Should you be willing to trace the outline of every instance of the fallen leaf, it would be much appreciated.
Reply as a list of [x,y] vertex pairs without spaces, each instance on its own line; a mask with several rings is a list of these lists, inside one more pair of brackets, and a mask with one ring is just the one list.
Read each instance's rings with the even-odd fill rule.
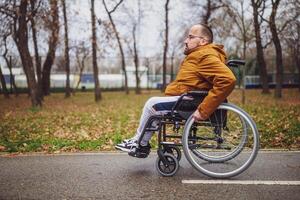
[[5,151],[6,147],[5,146],[1,146],[0,144],[0,152],[3,151]]

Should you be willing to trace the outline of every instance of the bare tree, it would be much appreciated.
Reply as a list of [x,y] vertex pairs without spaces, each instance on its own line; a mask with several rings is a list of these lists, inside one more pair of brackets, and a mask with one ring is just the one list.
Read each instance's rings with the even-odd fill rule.
[[185,38],[187,33],[180,30],[181,31],[176,34],[176,38],[173,38],[172,42],[169,45],[170,53],[169,58],[170,56],[171,70],[170,69],[171,77],[171,81],[173,81],[175,77],[173,76],[175,75],[174,68],[175,63],[173,63],[177,60],[178,62],[178,56],[179,58],[178,51],[179,51],[181,55],[181,53],[180,49],[181,49],[184,43]]
[[169,0],[166,0],[164,8],[165,10],[165,32],[164,43],[163,60],[162,69],[163,67],[163,82],[162,86],[161,91],[164,91],[166,87],[166,78],[167,60],[168,46],[169,28],[169,21],[168,17],[169,11]]
[[[252,31],[251,26],[252,28],[252,20],[246,18],[246,17],[245,13],[248,8],[245,7],[244,2],[243,0],[239,0],[238,2],[240,8],[235,7],[232,3],[233,2],[228,1],[226,4],[226,8],[227,12],[231,18],[232,18],[234,23],[238,29],[238,33],[240,33],[240,35],[238,34],[234,34],[235,38],[243,42],[243,48],[242,59],[245,60],[247,59],[246,51],[247,53],[248,42],[252,40],[253,38]],[[246,99],[245,92],[245,83],[243,80],[242,99],[242,103],[245,104]],[[247,65],[245,65],[243,69],[243,79],[245,78],[246,69],[245,69]]]
[[69,51],[69,46],[68,29],[68,21],[66,11],[66,5],[65,0],[61,0],[63,8],[64,26],[64,38],[65,48],[64,52],[65,60],[64,58],[65,62],[66,78],[65,98],[69,98],[71,93],[70,84],[70,68]]
[[59,32],[59,24],[58,5],[57,0],[50,0],[50,15],[51,19],[49,24],[51,32],[51,34],[48,43],[48,52],[45,61],[43,65],[42,76],[42,82],[43,94],[45,95],[49,95],[50,93],[50,77],[51,69],[55,59],[55,53],[58,42]]
[[[294,11],[298,9],[293,4],[291,1],[272,0],[270,1],[271,9],[271,14],[270,14],[268,19],[267,19],[262,15],[264,14],[259,13],[260,17],[269,25],[270,33],[271,31],[272,40],[266,43],[265,47],[269,45],[272,41],[275,48],[276,60],[276,84],[274,96],[276,98],[281,98],[282,96],[283,73],[284,73],[283,63],[282,46],[280,38],[281,33],[282,33],[289,24],[297,19],[299,15],[299,13],[300,12]],[[276,19],[278,12],[280,2],[283,8],[281,11],[280,21]],[[297,2],[296,0],[296,4],[297,6]]]
[[95,86],[94,90],[95,94],[95,101],[97,102],[101,100],[101,93],[99,81],[98,74],[97,57],[97,46],[96,29],[95,20],[96,20],[94,8],[94,0],[91,0],[91,12],[92,30],[92,54],[93,64],[94,80]]
[[206,24],[210,24],[211,17],[213,12],[214,12],[220,8],[224,7],[224,5],[222,1],[223,0],[206,0],[206,4],[203,6],[204,14],[202,16],[202,23]]
[[[42,99],[43,99],[42,84],[42,79],[41,62],[41,58],[39,54],[37,39],[37,35],[35,17],[36,19],[36,13],[34,15],[30,17],[31,26],[34,49],[35,57],[35,62],[37,77],[38,92],[38,96]],[[41,1],[37,2],[36,0],[30,0],[31,10],[32,12],[37,12],[37,8]]]
[[227,11],[227,12],[232,19],[238,30],[237,32],[240,33],[234,35],[236,39],[242,41],[243,45],[243,49],[242,58],[245,59],[247,58],[247,54],[246,56],[247,50],[247,43],[253,39],[252,28],[251,30],[252,24],[252,20],[246,18],[245,12],[249,8],[245,7],[244,2],[243,0],[238,0],[239,5],[239,9],[238,7],[234,7],[237,5],[232,5],[231,2],[228,1],[226,5]]
[[300,23],[298,20],[298,22],[295,27],[296,27],[296,31],[292,34],[294,34],[293,37],[289,38],[289,45],[291,49],[292,55],[293,60],[295,64],[298,68],[298,72],[299,86],[299,92],[300,90],[300,55],[299,57],[300,53]]
[[136,27],[138,26],[134,25],[132,32],[133,42],[134,61],[135,69],[136,85],[135,93],[138,94],[142,93],[141,92],[140,85],[139,68],[139,59],[137,47],[136,29]]
[[113,28],[114,33],[116,37],[118,44],[121,56],[121,64],[125,79],[125,90],[126,94],[129,94],[128,83],[128,79],[126,69],[125,57],[123,48],[120,37],[115,24],[112,17],[112,13],[115,12],[118,7],[123,1],[124,0],[120,0],[113,8],[114,9],[108,10],[105,0],[102,0],[102,2],[105,8],[107,14],[109,18],[111,24]]
[[171,72],[171,78],[170,76],[171,82],[174,80],[174,61],[175,53],[175,49],[173,49],[171,55],[171,70],[170,74]]
[[144,61],[144,64],[147,70],[147,90],[150,90],[149,82],[150,80],[150,61],[148,57],[146,57]]
[[126,12],[130,19],[131,24],[129,25],[132,25],[131,32],[132,37],[127,37],[129,38],[133,38],[130,40],[125,40],[125,41],[127,44],[131,55],[132,55],[135,68],[135,76],[136,82],[135,93],[137,94],[141,94],[140,81],[139,67],[140,63],[138,45],[140,33],[139,35],[139,29],[143,15],[141,9],[141,4],[140,0],[138,0],[138,12],[136,15],[133,9],[125,8],[125,12]]
[[293,59],[295,63],[298,68],[299,87],[299,93],[300,91],[300,55],[299,57],[300,53],[300,23],[298,20],[296,27],[297,27],[297,31],[295,35],[294,40],[296,45],[293,48],[293,45],[291,45],[293,50]]
[[9,68],[10,78],[10,92],[13,93],[14,91],[14,93],[17,98],[19,94],[18,95],[18,90],[17,86],[15,82],[15,78],[12,72],[13,61],[12,60],[12,56],[9,56],[9,59],[5,58],[7,64],[8,70]]
[[35,76],[35,72],[28,45],[28,20],[29,22],[28,16],[34,15],[33,11],[29,12],[28,5],[28,0],[21,0],[18,5],[16,1],[10,2],[4,2],[0,7],[0,13],[5,15],[10,22],[12,26],[13,38],[15,42],[21,58],[22,63],[27,80],[31,101],[33,107],[40,106],[42,105],[41,99],[38,93],[38,89],[36,80]]
[[262,20],[259,21],[259,12],[264,12],[265,5],[264,7],[265,1],[263,0],[251,0],[251,4],[253,9],[253,15],[256,44],[256,55],[257,63],[259,67],[261,84],[262,84],[262,93],[266,94],[269,93],[269,89],[267,71],[266,64],[265,62],[263,49],[261,35],[261,30],[260,28]]
[[200,18],[199,22],[202,23],[207,24],[207,25],[211,24],[213,14],[219,9],[223,7],[224,7],[223,0],[206,0],[204,4],[204,1],[192,0],[193,1],[189,1],[189,6],[192,7],[196,10],[197,16],[198,17]]
[[84,69],[85,69],[85,62],[86,58],[90,55],[90,51],[88,47],[87,48],[85,44],[83,40],[78,46],[77,44],[75,52],[77,64],[79,71],[79,79],[76,85],[75,90],[77,90],[81,81],[81,77]]
[[0,68],[0,80],[2,87],[3,93],[5,98],[9,98],[9,93],[6,86],[5,78],[2,72],[1,65]]
[[300,16],[300,2],[297,0],[292,0],[289,2],[295,10],[295,17],[287,27],[285,31],[283,33],[283,37],[285,40],[287,47],[290,51],[290,56],[292,59],[292,63],[296,66],[298,70],[299,88],[299,93],[300,91]]
[[[4,47],[4,52],[3,50],[2,57],[3,57],[10,72],[10,83],[11,91],[12,93],[12,88],[14,88],[14,91],[16,96],[18,95],[17,91],[16,87],[17,89],[14,79],[14,75],[13,77],[11,66],[11,61],[10,63],[7,53],[8,55],[7,39],[10,34],[11,36],[11,31],[4,33],[2,37],[2,42],[3,42],[2,46]],[[1,70],[0,75],[2,87],[4,94],[4,96],[8,98],[9,97],[9,93],[7,89],[5,80]],[[10,58],[11,60],[11,57]]]
[[271,0],[272,5],[272,9],[271,14],[269,18],[269,25],[272,36],[272,40],[275,47],[276,55],[276,81],[275,94],[275,98],[280,98],[282,97],[282,93],[283,75],[283,67],[282,50],[281,43],[278,34],[278,32],[275,19],[280,1],[281,0]]
[[56,72],[63,73],[65,72],[65,68],[66,64],[65,57],[63,56],[56,56],[55,63],[56,63],[55,68],[52,69]]

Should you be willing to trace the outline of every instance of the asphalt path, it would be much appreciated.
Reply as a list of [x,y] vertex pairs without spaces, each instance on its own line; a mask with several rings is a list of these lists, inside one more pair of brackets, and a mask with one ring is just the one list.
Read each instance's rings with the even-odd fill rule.
[[[221,184],[219,180],[210,178],[198,172],[188,163],[184,157],[180,162],[180,169],[174,177],[161,177],[157,172],[155,168],[155,162],[157,155],[153,153],[146,159],[133,158],[124,153],[93,153],[46,155],[28,155],[18,156],[4,155],[0,156],[0,199],[223,199],[300,199],[300,184],[292,185],[286,185],[280,184],[280,181],[300,181],[300,152],[259,152],[258,156],[252,166],[246,171],[236,177],[230,179]],[[267,185],[261,184],[255,181],[269,181],[273,184]],[[185,183],[192,180],[199,183]],[[203,181],[210,181],[210,184],[201,183]],[[234,181],[239,181],[234,184],[230,184]],[[242,184],[250,182],[252,184]]]

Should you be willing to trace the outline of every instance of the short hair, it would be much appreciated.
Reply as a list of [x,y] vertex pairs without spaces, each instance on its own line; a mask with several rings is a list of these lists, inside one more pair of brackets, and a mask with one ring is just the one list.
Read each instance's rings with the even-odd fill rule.
[[213,33],[210,27],[206,24],[200,23],[201,27],[202,25],[201,33],[208,38],[208,42],[211,43],[213,42]]

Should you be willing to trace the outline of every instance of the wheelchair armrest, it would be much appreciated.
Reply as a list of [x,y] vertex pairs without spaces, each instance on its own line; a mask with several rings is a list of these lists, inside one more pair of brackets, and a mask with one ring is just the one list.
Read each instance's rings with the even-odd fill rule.
[[230,60],[227,62],[227,66],[232,67],[237,67],[241,65],[245,65],[245,61],[243,60]]
[[208,91],[203,91],[205,90],[201,91],[190,91],[186,93],[188,94],[186,95],[195,97],[200,96],[206,96],[208,93]]
[[207,96],[208,92],[209,91],[190,91],[181,95],[173,107],[171,111],[171,115],[173,115],[175,110],[177,109],[178,105],[180,105],[181,101],[185,100],[189,100],[193,101],[195,99],[193,98],[201,97],[199,98]]

